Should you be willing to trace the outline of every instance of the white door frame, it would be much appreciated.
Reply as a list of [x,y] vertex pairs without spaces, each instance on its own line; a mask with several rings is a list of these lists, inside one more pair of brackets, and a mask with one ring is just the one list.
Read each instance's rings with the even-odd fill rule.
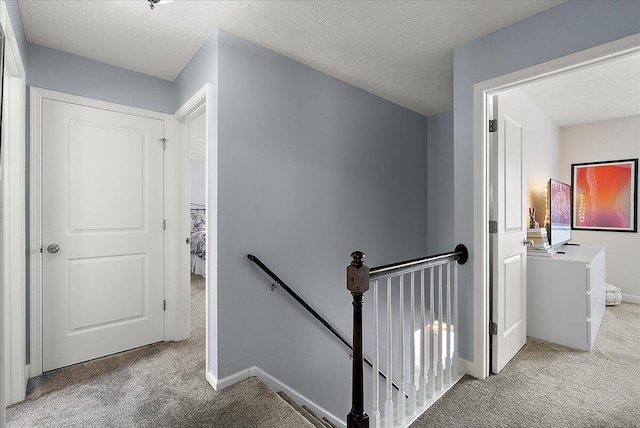
[[176,253],[181,234],[175,208],[177,196],[174,183],[178,177],[175,152],[179,146],[174,137],[174,120],[172,115],[97,100],[39,88],[31,87],[30,118],[31,142],[30,197],[31,219],[30,225],[31,295],[30,307],[31,311],[31,360],[29,376],[33,378],[42,374],[42,311],[43,307],[42,296],[42,202],[42,137],[41,133],[42,119],[42,102],[46,99],[77,104],[160,120],[164,122],[164,133],[167,140],[167,147],[164,157],[164,209],[167,228],[164,234],[164,293],[167,304],[165,313],[164,340],[178,340],[185,339],[178,333],[185,330],[184,321],[177,316],[176,291],[179,287],[176,277]]
[[0,308],[0,380],[0,428],[5,426],[5,406],[22,400],[25,396],[27,377],[25,349],[26,325],[25,318],[26,310],[25,227],[26,223],[25,200],[25,111],[26,93],[24,64],[4,0],[0,4],[0,19],[5,35],[5,83],[3,101],[5,110],[4,125],[3,156],[2,205],[0,217],[2,224],[0,272],[0,300],[2,304]]
[[[217,382],[217,324],[217,313],[211,311],[211,302],[216,302],[217,290],[217,238],[211,239],[212,234],[217,234],[217,180],[210,180],[211,168],[215,168],[217,164],[217,112],[215,102],[214,84],[207,83],[199,90],[181,107],[175,112],[174,117],[177,122],[176,132],[180,134],[180,153],[177,157],[182,173],[175,178],[181,197],[176,202],[182,230],[185,237],[190,237],[190,218],[189,214],[190,198],[190,175],[185,173],[190,171],[190,152],[189,123],[205,111],[205,167],[206,251],[205,306],[205,322],[206,372],[207,380],[214,386]],[[190,248],[188,244],[182,253],[176,256],[176,260],[180,260],[177,267],[177,276],[184,275],[184,287],[179,289],[183,294],[179,298],[186,306],[182,314],[185,319],[190,319],[190,278],[189,274],[190,266]]]
[[521,70],[474,84],[473,90],[474,130],[474,168],[473,172],[474,186],[474,242],[473,246],[474,296],[473,362],[469,368],[468,374],[481,379],[489,376],[489,358],[488,333],[489,311],[488,293],[489,285],[489,236],[488,231],[489,209],[488,174],[488,97],[519,86],[617,59],[640,52],[640,33]]

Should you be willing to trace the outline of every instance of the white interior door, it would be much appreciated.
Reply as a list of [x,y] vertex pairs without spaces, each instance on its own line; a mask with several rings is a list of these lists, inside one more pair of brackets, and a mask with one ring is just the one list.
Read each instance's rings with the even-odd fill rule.
[[515,107],[499,96],[493,96],[493,116],[497,121],[497,129],[488,140],[492,142],[490,159],[491,177],[491,187],[490,218],[498,224],[491,234],[491,299],[493,328],[491,356],[491,371],[498,374],[503,368],[526,343],[526,264],[527,258],[525,242],[527,228],[526,215],[525,167],[524,156],[525,131],[524,118],[520,117]]
[[163,135],[164,121],[63,102],[45,99],[42,106],[43,250],[43,371],[49,370],[164,340],[163,238]]

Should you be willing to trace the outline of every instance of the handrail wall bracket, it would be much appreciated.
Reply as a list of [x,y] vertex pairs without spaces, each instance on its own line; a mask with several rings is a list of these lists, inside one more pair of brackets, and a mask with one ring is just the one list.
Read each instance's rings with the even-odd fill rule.
[[[317,320],[345,345],[349,350],[353,350],[352,344],[327,321],[314,309],[308,304],[272,271],[257,257],[251,254],[247,254],[247,258],[254,263],[274,281],[271,286],[271,290],[274,291],[279,287],[283,289],[287,293],[302,306]],[[367,358],[363,356],[364,363],[366,363],[369,367],[373,367],[371,361]],[[383,372],[379,370],[379,375],[386,380],[388,376]],[[397,391],[399,391],[399,387],[392,381],[392,387]],[[353,359],[353,354],[349,354],[349,358]],[[360,260],[364,257],[364,253],[360,259]]]
[[469,253],[467,247],[463,244],[458,244],[455,248],[455,253],[460,253],[458,261],[458,264],[462,265],[466,263],[467,262],[469,257]]

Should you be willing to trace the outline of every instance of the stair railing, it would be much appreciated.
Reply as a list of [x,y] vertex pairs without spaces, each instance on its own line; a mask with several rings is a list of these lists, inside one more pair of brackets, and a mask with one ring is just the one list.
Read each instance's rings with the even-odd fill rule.
[[[273,291],[278,285],[292,297],[337,338],[353,352],[354,347],[349,340],[345,337],[300,296],[294,291],[277,275],[258,258],[254,255],[248,253],[247,258],[253,262],[275,282],[272,286]],[[372,363],[367,357],[362,357],[362,359],[369,367],[373,367]],[[386,374],[379,369],[377,374],[385,380],[387,380]],[[397,391],[400,389],[394,382],[391,382],[391,387]]]
[[[373,288],[374,334],[373,374],[378,372],[380,367],[379,316],[379,284],[385,279],[386,291],[386,338],[384,350],[386,354],[386,399],[384,407],[384,420],[381,419],[379,376],[372,376],[372,415],[373,425],[378,428],[383,421],[386,428],[396,426],[407,427],[409,418],[414,421],[437,397],[458,380],[458,312],[457,265],[466,263],[468,256],[467,248],[461,244],[452,252],[377,267],[369,269],[363,262],[365,255],[360,251],[353,252],[351,262],[347,269],[347,288],[353,296],[353,324],[352,407],[347,419],[347,428],[369,428],[369,418],[364,409],[363,355],[362,342],[362,300],[365,292]],[[394,326],[392,320],[393,302],[392,281],[396,277],[399,284],[398,298],[399,324],[396,328],[400,351],[398,358],[399,373],[396,377],[400,382],[396,406],[393,395],[393,338]],[[408,275],[410,283],[410,319],[412,338],[407,347],[404,342],[405,334],[405,313],[404,282]],[[406,351],[410,353],[409,384],[405,390],[405,371],[404,363]],[[416,289],[420,291],[418,322],[420,326],[416,331]],[[414,333],[419,330],[419,361],[415,361],[416,351]],[[425,305],[429,302],[428,318]],[[446,287],[442,285],[446,272]],[[424,277],[426,272],[429,284]],[[416,380],[416,367],[419,374]],[[442,301],[446,294],[446,302]],[[451,279],[453,274],[453,288]]]

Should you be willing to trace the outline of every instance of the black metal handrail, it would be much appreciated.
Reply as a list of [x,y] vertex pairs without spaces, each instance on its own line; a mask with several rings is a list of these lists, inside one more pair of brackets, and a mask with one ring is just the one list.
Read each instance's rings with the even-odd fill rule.
[[[247,258],[253,262],[259,267],[290,295],[312,315],[336,337],[352,351],[353,351],[353,347],[351,343],[311,306],[288,286],[285,282],[270,269],[257,257],[248,253]],[[373,365],[365,356],[363,360],[369,367],[373,367]],[[388,376],[383,372],[379,370],[379,375],[386,380]],[[399,387],[392,381],[393,388],[399,391]]]
[[450,261],[457,261],[461,264],[465,264],[468,259],[468,251],[465,245],[459,244],[453,252],[444,253],[390,264],[376,267],[369,269],[369,279],[370,281],[379,279],[383,277],[399,275],[406,271],[414,271],[420,269],[424,269],[446,263]]
[[296,293],[281,279],[271,270],[257,257],[249,253],[246,257],[258,266],[290,295],[322,324],[335,336],[351,350],[353,350],[351,343],[327,321],[313,308],[303,299]]

